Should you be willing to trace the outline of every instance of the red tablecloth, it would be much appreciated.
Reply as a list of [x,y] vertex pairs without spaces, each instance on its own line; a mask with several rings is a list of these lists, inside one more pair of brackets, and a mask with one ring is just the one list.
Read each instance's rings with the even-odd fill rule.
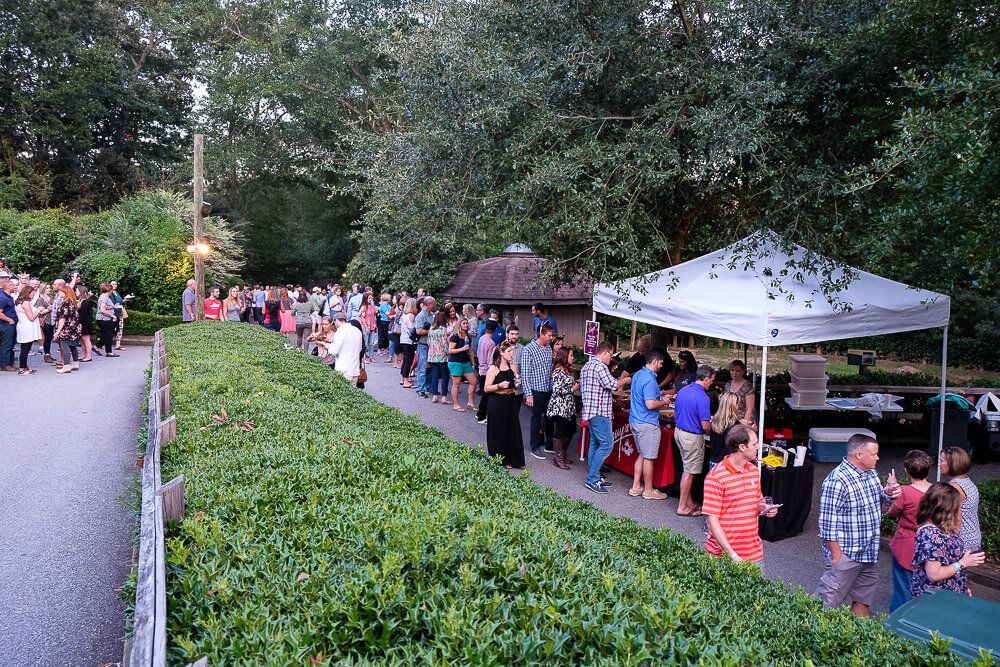
[[[635,441],[628,423],[629,412],[614,410],[612,419],[613,441],[612,451],[604,463],[630,476],[634,474],[634,463],[639,456]],[[653,478],[653,488],[665,488],[674,482],[674,465],[672,449],[673,428],[660,426],[661,442],[657,459],[654,461]],[[579,443],[579,454],[581,459],[585,457],[589,448],[589,427],[583,426]]]

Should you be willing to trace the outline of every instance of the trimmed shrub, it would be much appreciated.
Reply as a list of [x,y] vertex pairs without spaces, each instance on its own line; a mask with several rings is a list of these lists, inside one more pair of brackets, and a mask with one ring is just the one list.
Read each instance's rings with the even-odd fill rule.
[[182,319],[181,316],[171,316],[159,315],[128,309],[128,317],[125,321],[125,332],[127,335],[142,336],[150,336],[154,335],[156,331],[181,324]]
[[285,338],[261,328],[233,323],[199,323],[166,330],[173,412],[177,416],[178,440],[164,450],[163,479],[186,475],[187,518],[167,534],[170,662],[179,666],[205,655],[211,665],[369,664],[738,665],[778,664],[867,665],[954,665],[941,641],[928,648],[897,639],[875,620],[855,618],[844,610],[826,611],[815,598],[765,579],[754,566],[712,558],[684,537],[642,527],[536,486],[527,474],[511,476],[498,462],[357,391],[316,359],[284,348]]

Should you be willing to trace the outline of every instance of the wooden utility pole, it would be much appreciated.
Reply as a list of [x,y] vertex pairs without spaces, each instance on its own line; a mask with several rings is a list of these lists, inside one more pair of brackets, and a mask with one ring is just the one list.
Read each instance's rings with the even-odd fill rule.
[[204,134],[194,134],[193,212],[194,228],[193,232],[195,249],[194,256],[194,261],[196,288],[195,321],[204,321],[205,279],[204,254],[204,241],[203,216],[202,212],[204,184],[203,175],[203,158]]

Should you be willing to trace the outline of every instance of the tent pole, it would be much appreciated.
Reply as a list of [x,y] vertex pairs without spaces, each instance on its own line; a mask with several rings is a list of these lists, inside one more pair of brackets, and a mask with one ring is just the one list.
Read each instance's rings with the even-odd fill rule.
[[940,409],[939,415],[937,470],[937,481],[941,482],[941,469],[940,464],[943,448],[943,439],[945,419],[945,404],[947,361],[948,339],[948,326],[946,325],[943,329],[942,361],[941,370]]
[[759,412],[758,435],[758,460],[763,459],[764,426],[766,379],[766,375],[768,352],[768,347],[763,345],[762,360],[762,367],[760,387],[760,401]]

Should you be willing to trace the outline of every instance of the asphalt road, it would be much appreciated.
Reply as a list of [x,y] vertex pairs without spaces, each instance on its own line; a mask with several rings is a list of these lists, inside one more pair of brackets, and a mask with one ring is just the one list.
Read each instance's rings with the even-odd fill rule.
[[113,359],[97,357],[69,375],[59,375],[38,356],[29,357],[29,365],[39,371],[28,378],[11,373],[0,373],[0,524],[0,666],[30,665],[88,667],[122,661],[125,605],[118,591],[127,576],[131,555],[132,512],[129,507],[130,485],[134,472],[136,439],[141,420],[145,368],[149,362],[149,347],[132,346]]
[[[641,525],[656,529],[665,528],[688,537],[700,545],[704,544],[706,526],[704,518],[679,517],[676,513],[677,499],[653,501],[629,497],[627,493],[632,478],[612,469],[605,476],[615,484],[608,495],[596,495],[584,486],[585,463],[577,462],[566,472],[552,466],[551,458],[541,461],[526,455],[526,466],[535,482],[565,496],[586,501],[612,515],[631,518]],[[416,416],[458,441],[485,449],[486,427],[477,423],[473,412],[457,413],[447,406],[431,404],[430,399],[419,399],[412,390],[403,389],[399,384],[399,371],[382,362],[367,365],[369,380],[365,390],[379,401]],[[763,571],[768,577],[781,580],[793,587],[800,586],[808,592],[813,592],[823,571],[823,560],[817,525],[820,484],[835,464],[815,463],[815,479],[812,510],[801,535],[773,543],[765,541]],[[873,611],[887,613],[891,592],[891,558],[883,551],[878,562],[879,596]],[[902,458],[906,452],[905,448],[883,445],[879,470],[885,474],[892,467],[902,474]],[[998,477],[998,466],[973,469],[970,475],[974,480],[986,472],[988,477]],[[525,444],[527,448],[530,411],[522,406],[521,419]],[[997,601],[999,592],[981,588],[976,594]],[[572,459],[576,460],[577,436],[574,440]],[[464,405],[466,393],[464,386],[459,396]]]

